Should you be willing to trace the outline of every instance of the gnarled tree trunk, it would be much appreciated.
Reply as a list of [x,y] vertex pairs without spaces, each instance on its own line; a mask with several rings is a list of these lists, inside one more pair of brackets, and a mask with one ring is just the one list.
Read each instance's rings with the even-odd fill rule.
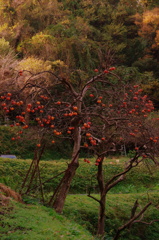
[[56,212],[61,213],[63,209],[65,201],[67,195],[73,178],[79,165],[80,164],[76,162],[72,162],[74,163],[69,164],[67,169],[62,179],[60,184],[56,190],[54,191],[56,192],[52,199],[51,199],[50,203],[56,211]]
[[79,155],[81,139],[81,131],[80,127],[76,127],[74,131],[74,145],[72,159],[71,163],[68,166],[67,170],[66,170],[64,175],[56,189],[54,193],[49,202],[49,205],[53,207],[54,208],[56,212],[61,213],[63,209],[66,197],[70,188],[72,180],[74,176],[79,165],[78,158],[79,160]]

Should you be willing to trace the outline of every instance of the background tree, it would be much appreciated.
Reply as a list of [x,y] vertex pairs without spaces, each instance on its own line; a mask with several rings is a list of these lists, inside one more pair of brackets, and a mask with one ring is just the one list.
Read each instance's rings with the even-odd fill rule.
[[[155,74],[155,76],[158,76],[158,60],[159,62],[158,55],[158,13],[159,9],[157,8],[155,8],[151,10],[144,11],[142,15],[137,14],[136,17],[136,23],[138,27],[139,25],[139,34],[144,40],[145,38],[146,44],[145,53],[143,59],[141,59],[139,64],[141,64],[137,66],[139,67],[141,71],[153,71]],[[142,68],[140,67],[142,64]],[[143,66],[144,64],[145,66],[145,67]]]
[[158,47],[158,26],[159,20],[158,16],[159,8],[154,8],[149,10],[149,9],[145,10],[142,14],[138,14],[137,13],[135,22],[139,28],[138,32],[140,36],[144,39],[146,48],[145,48],[143,57],[139,60],[141,61],[136,61],[133,65],[139,68],[140,72],[145,72],[148,76],[149,74],[149,78],[148,80],[143,82],[143,88],[146,94],[148,94],[150,98],[154,101],[155,105],[155,106],[158,110],[158,98],[157,91],[153,91],[155,90],[158,84],[158,78],[159,74],[158,69],[159,65],[158,52],[159,48]]

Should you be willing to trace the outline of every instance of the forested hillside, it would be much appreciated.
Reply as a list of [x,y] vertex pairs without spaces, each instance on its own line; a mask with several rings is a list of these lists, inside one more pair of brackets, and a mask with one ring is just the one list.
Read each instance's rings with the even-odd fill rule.
[[[1,62],[0,67],[1,80],[0,85],[3,90],[11,84],[11,80],[17,71],[23,69],[36,73],[43,70],[51,70],[59,74],[64,77],[70,78],[74,81],[79,81],[80,78],[87,78],[94,68],[104,69],[113,65],[118,66],[118,70],[120,75],[130,81],[134,80],[144,84],[144,89],[155,102],[158,108],[158,91],[153,91],[158,89],[159,65],[159,5],[158,1],[152,0],[142,0],[138,1],[134,0],[129,1],[123,0],[103,0],[105,1],[81,0],[74,1],[68,0],[55,1],[49,0],[18,0],[7,0],[9,1],[0,0],[0,48]],[[21,79],[20,83],[14,84],[14,88],[22,87],[26,79]]]

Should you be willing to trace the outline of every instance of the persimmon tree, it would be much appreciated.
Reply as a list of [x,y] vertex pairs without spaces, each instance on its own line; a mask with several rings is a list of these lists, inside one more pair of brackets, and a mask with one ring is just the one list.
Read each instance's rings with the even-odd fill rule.
[[[55,73],[47,71],[37,73],[30,77],[25,86],[18,92],[14,91],[9,93],[5,92],[1,92],[1,115],[5,115],[14,125],[26,132],[29,126],[36,128],[39,135],[38,142],[36,146],[36,156],[30,168],[32,168],[30,184],[31,184],[36,172],[40,173],[39,166],[39,160],[44,148],[45,142],[44,135],[51,134],[52,138],[52,144],[55,144],[57,138],[72,141],[72,158],[61,180],[49,202],[50,205],[54,207],[57,212],[61,213],[63,209],[66,197],[70,187],[73,178],[79,165],[79,156],[81,149],[88,151],[97,156],[97,174],[101,198],[98,202],[100,203],[100,210],[98,228],[98,233],[103,235],[106,193],[116,184],[122,180],[127,172],[134,167],[151,154],[157,141],[158,136],[150,135],[145,122],[149,114],[153,109],[153,105],[151,101],[147,100],[147,96],[142,96],[142,91],[138,85],[132,86],[124,81],[114,72],[115,66],[101,72],[96,68],[90,79],[79,80],[78,82],[68,78],[58,77]],[[130,159],[123,171],[112,177],[106,184],[104,183],[102,165],[105,157],[109,152],[118,151],[124,141],[126,144],[129,140],[133,144],[136,152],[133,158]],[[40,78],[46,73],[50,75],[52,85],[48,88],[31,81],[35,76]],[[27,99],[20,100],[23,96],[23,91],[27,89],[31,89],[29,98],[31,102],[26,104]],[[27,123],[25,117],[29,114],[30,117]],[[18,135],[11,140],[15,141],[20,136]],[[31,170],[29,170],[25,179],[25,182]],[[147,147],[152,144],[152,149]],[[23,75],[22,70],[18,74]]]
[[[50,202],[58,212],[62,211],[65,199],[70,186],[71,181],[78,167],[79,163],[78,164],[79,152],[83,143],[83,148],[86,144],[82,142],[83,134],[85,130],[90,128],[91,123],[89,120],[88,109],[92,100],[92,95],[88,96],[93,83],[99,82],[99,88],[102,88],[101,82],[103,77],[115,68],[111,68],[99,74],[97,70],[95,70],[95,75],[87,81],[74,82],[69,79],[60,78],[53,73],[48,71],[36,74],[30,76],[25,86],[22,87],[21,91],[10,93],[5,92],[1,94],[1,116],[5,116],[4,119],[7,118],[14,122],[16,118],[15,125],[24,131],[31,125],[38,125],[38,131],[43,132],[48,130],[52,132],[53,137],[52,141],[55,141],[54,138],[66,138],[73,140],[72,160],[68,166],[68,168],[60,184],[56,190],[54,195]],[[39,84],[31,79],[43,78],[41,77],[46,73],[52,75],[52,87],[50,87],[51,91]],[[95,112],[99,109],[98,105],[101,101],[98,97],[98,91],[94,89],[94,93],[96,96],[92,106],[96,105]],[[23,93],[27,92],[31,93],[25,99]],[[21,70],[18,77],[21,78],[24,73]],[[38,143],[38,148],[42,148],[41,143]],[[12,138],[13,141],[17,139],[18,136]],[[30,103],[28,103],[28,98],[30,99]],[[30,124],[28,121],[29,118]]]
[[[98,101],[100,112],[97,114],[91,113],[92,121],[92,125],[86,134],[87,139],[86,140],[87,148],[97,156],[95,163],[94,163],[97,167],[97,180],[100,194],[99,198],[92,196],[90,191],[87,195],[99,203],[98,227],[97,232],[98,235],[104,235],[105,230],[106,204],[106,196],[109,191],[120,182],[124,180],[127,173],[132,169],[148,159],[152,161],[154,164],[158,164],[156,158],[159,154],[158,149],[158,144],[159,134],[157,125],[159,124],[158,119],[155,119],[156,127],[152,126],[152,121],[147,118],[154,108],[152,101],[148,99],[146,95],[142,95],[142,89],[139,88],[139,85],[130,86],[125,84],[123,88],[119,87],[118,91],[110,88],[112,97],[111,102],[105,103],[104,99],[101,95]],[[107,156],[112,152],[120,153],[122,144],[130,146],[134,153],[130,159],[125,164],[122,170],[120,168],[117,173],[112,175],[110,179],[107,179],[104,164],[107,160]],[[127,227],[130,227],[130,222],[132,223],[136,220],[135,212]],[[84,162],[90,163],[91,160],[85,159]],[[93,117],[95,120],[96,124],[93,124]],[[146,212],[147,207],[145,209]]]

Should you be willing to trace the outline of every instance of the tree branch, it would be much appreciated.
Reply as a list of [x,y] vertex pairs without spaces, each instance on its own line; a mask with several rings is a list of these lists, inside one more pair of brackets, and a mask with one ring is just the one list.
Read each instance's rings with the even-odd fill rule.
[[134,223],[136,219],[140,217],[147,209],[152,203],[150,201],[137,215],[132,218],[126,223],[120,227],[119,227],[115,236],[113,239],[113,240],[117,240],[120,236],[120,233],[124,230],[129,227]]
[[100,200],[99,200],[91,195],[90,194],[89,192],[87,196],[93,199],[99,203],[100,204],[101,204]]
[[[105,187],[105,191],[107,192],[114,186],[119,182],[123,180],[125,174],[130,171],[134,166],[135,168],[139,163],[140,162],[135,162],[137,163],[133,166],[133,163],[138,159],[139,155],[136,154],[130,161],[129,165],[126,167],[124,171],[119,173],[115,175],[106,183]],[[114,181],[117,177],[118,179],[115,181]]]
[[102,193],[104,189],[104,184],[103,169],[103,163],[102,165],[104,158],[104,154],[101,158],[101,162],[100,160],[98,167],[97,176],[98,185],[100,189],[100,193]]
[[155,219],[149,222],[146,222],[138,220],[134,221],[133,224],[136,223],[140,223],[144,224],[149,225],[153,224],[155,222],[159,222],[159,219]]

